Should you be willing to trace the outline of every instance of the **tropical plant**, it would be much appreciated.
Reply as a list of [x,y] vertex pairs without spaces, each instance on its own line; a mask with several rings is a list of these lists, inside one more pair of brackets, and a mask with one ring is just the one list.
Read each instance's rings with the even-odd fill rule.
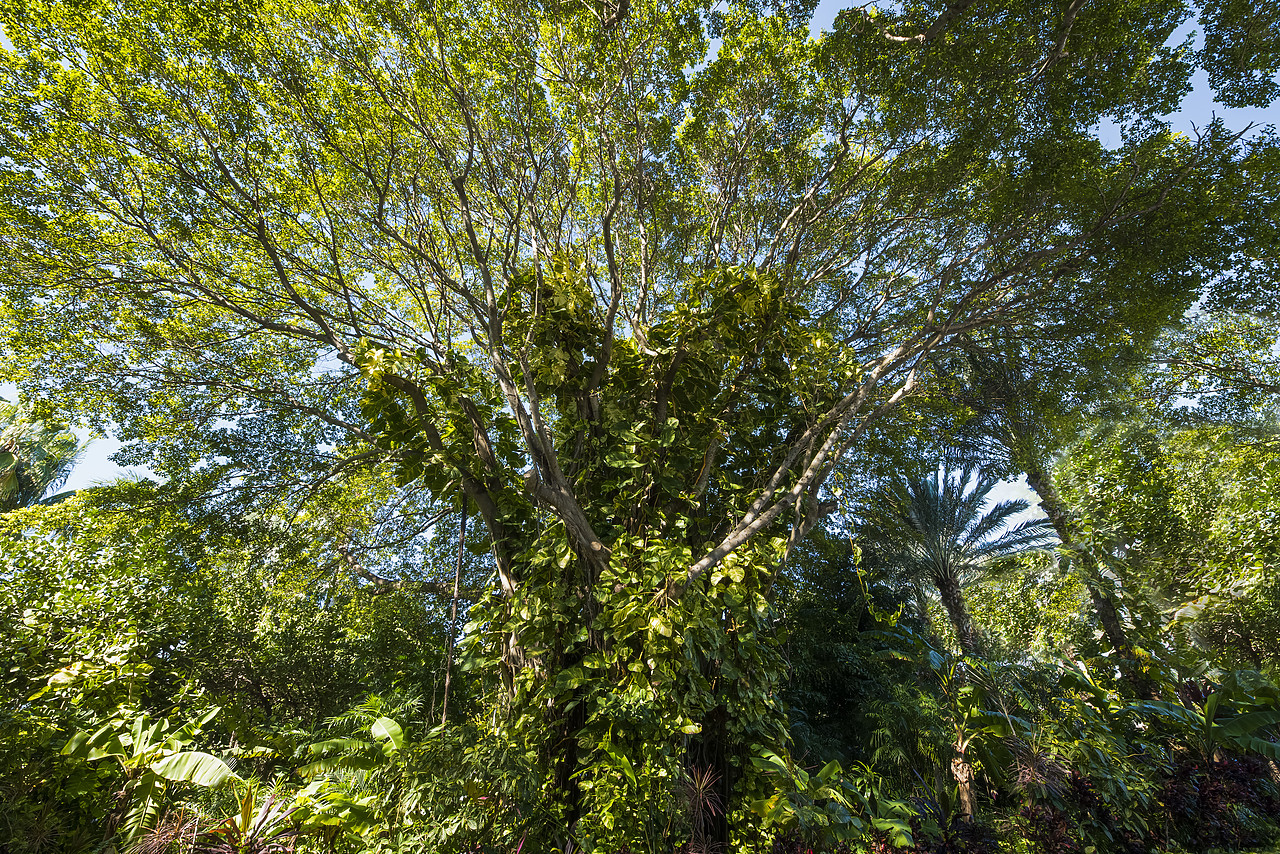
[[1144,701],[1126,697],[1114,683],[1100,684],[1086,667],[1062,661],[1045,674],[1023,702],[1034,712],[1035,730],[1009,770],[1007,787],[1022,801],[1015,821],[1026,835],[1039,841],[1046,851],[1077,851],[1091,846],[1098,851],[1149,851],[1159,836],[1158,798],[1160,783],[1169,766],[1167,750],[1137,709]]
[[133,841],[146,831],[153,829],[164,805],[163,797],[168,783],[184,783],[213,788],[238,777],[223,760],[209,753],[187,748],[222,709],[214,707],[174,729],[166,718],[153,720],[146,714],[122,709],[95,732],[76,732],[64,745],[62,754],[94,761],[112,757],[119,763],[124,775],[124,783],[120,793],[121,806],[108,824],[109,832],[118,828],[126,842]]
[[[875,578],[859,564],[860,556],[848,537],[835,530],[823,530],[796,549],[776,585],[781,634],[787,637],[785,651],[791,670],[785,693],[791,729],[791,752],[802,762],[821,765],[834,758],[847,768],[860,760],[875,765],[880,776],[894,776],[896,762],[873,761],[875,747],[869,742],[883,708],[886,719],[912,728],[925,702],[910,679],[903,680],[905,666],[881,655],[886,643],[883,629],[891,625],[921,629],[901,590]],[[911,773],[902,766],[903,777],[894,783],[910,783]]]
[[45,420],[33,419],[29,409],[0,400],[0,463],[0,512],[44,502],[56,501],[66,496],[49,494],[64,484],[77,460],[86,447],[70,430]]
[[237,799],[238,810],[201,834],[194,847],[195,854],[285,854],[294,850],[299,833],[290,820],[296,808],[290,804],[291,796],[273,791],[263,792],[261,786],[250,781],[245,783]]
[[[916,663],[919,670],[929,676],[939,695],[939,717],[944,741],[949,749],[945,754],[941,750],[930,757],[935,767],[935,779],[949,775],[955,784],[956,797],[951,799],[934,784],[933,799],[942,806],[939,825],[943,830],[948,826],[953,807],[964,820],[971,821],[977,813],[978,769],[984,769],[990,778],[1002,780],[1015,759],[1009,745],[1025,741],[1032,733],[1032,725],[1018,708],[1008,706],[992,670],[980,659],[957,656],[936,649],[917,633],[894,629],[886,633],[896,641],[889,649],[889,655]],[[921,781],[928,784],[928,778],[920,777]]]
[[962,651],[967,655],[979,655],[982,646],[965,604],[963,588],[965,582],[995,559],[1052,543],[1053,531],[1044,519],[1031,519],[1009,526],[1012,519],[1027,510],[1030,504],[1022,499],[1004,500],[985,507],[998,480],[967,467],[953,473],[940,468],[933,474],[917,479],[903,479],[886,486],[866,511],[860,530],[881,566],[916,585],[929,585],[938,593]]
[[1132,699],[1098,683],[1085,668],[1063,664],[1057,685],[1044,686],[1032,761],[1018,768],[1015,788],[1026,796],[1022,819],[1041,824],[1027,829],[1070,850],[1072,841],[1101,850],[1144,851],[1181,844],[1195,851],[1275,837],[1275,826],[1267,824],[1278,794],[1269,772],[1268,757],[1276,756],[1276,744],[1257,734],[1280,720],[1275,711],[1280,697],[1274,685],[1256,672],[1226,673],[1215,687],[1204,681],[1183,683],[1181,703]]
[[838,761],[832,760],[812,773],[799,765],[792,757],[765,750],[760,755],[752,757],[752,763],[764,771],[773,786],[772,794],[754,802],[751,807],[766,819],[766,827],[782,834],[797,833],[805,840],[824,847],[850,843],[877,834],[889,837],[897,847],[912,845],[910,821],[917,814],[907,802],[884,795],[869,768],[861,765],[846,773]]
[[1280,746],[1275,740],[1259,737],[1258,732],[1273,728],[1280,723],[1280,691],[1264,680],[1252,679],[1254,684],[1246,688],[1241,682],[1241,674],[1232,671],[1226,675],[1216,690],[1209,692],[1200,703],[1193,700],[1187,703],[1154,702],[1141,705],[1136,709],[1172,718],[1180,727],[1184,739],[1204,764],[1212,764],[1225,749],[1243,753],[1252,753],[1280,763]]
[[401,716],[416,708],[419,702],[413,698],[400,702],[397,709],[376,695],[349,712],[328,721],[329,729],[347,733],[312,743],[305,749],[310,760],[298,772],[311,783],[299,794],[296,816],[303,828],[340,832],[368,842],[384,836],[397,843],[416,818],[409,776],[407,741],[403,728],[383,711]]
[[[772,788],[753,745],[784,753],[788,729],[779,690],[786,671],[772,594],[780,566],[834,508],[827,491],[835,467],[920,391],[929,354],[959,348],[977,332],[1052,340],[1065,360],[1086,333],[1126,343],[1198,300],[1206,278],[1270,245],[1259,239],[1225,239],[1222,222],[1265,218],[1258,191],[1273,140],[1239,138],[1218,124],[1177,136],[1159,118],[1177,107],[1197,57],[1168,43],[1190,9],[1182,0],[1069,5],[1054,1],[880,3],[843,11],[819,39],[810,34],[811,3],[481,0],[474,2],[5,0],[0,17],[11,48],[0,54],[0,294],[0,349],[18,386],[119,426],[137,461],[147,461],[206,518],[274,517],[286,493],[291,520],[323,508],[330,484],[381,478],[365,508],[406,508],[411,531],[464,512],[480,525],[494,593],[476,601],[460,648],[489,732],[546,818],[529,847],[610,850],[639,846],[666,818],[689,768],[711,768],[725,816],[716,815],[716,844],[760,828],[750,804]],[[1275,62],[1260,53],[1226,70],[1223,87]],[[1205,16],[1215,34],[1239,30],[1240,12]],[[1119,146],[1097,139],[1104,118],[1126,128]],[[318,565],[356,556],[334,537]],[[505,810],[505,835],[528,815]]]

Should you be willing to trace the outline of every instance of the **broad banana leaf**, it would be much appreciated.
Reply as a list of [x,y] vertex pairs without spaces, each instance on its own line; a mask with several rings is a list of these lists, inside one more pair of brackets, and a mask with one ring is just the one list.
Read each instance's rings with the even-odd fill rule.
[[1280,723],[1280,711],[1258,711],[1237,716],[1219,722],[1219,726],[1222,732],[1229,736],[1235,736],[1248,735],[1263,727]]
[[404,741],[404,734],[402,728],[393,720],[387,717],[381,717],[371,725],[372,736],[377,740],[385,742],[397,751],[403,747]]
[[156,761],[149,766],[151,771],[161,778],[174,782],[185,782],[206,787],[217,786],[231,779],[239,779],[225,762],[213,755],[198,751],[186,751],[172,754]]

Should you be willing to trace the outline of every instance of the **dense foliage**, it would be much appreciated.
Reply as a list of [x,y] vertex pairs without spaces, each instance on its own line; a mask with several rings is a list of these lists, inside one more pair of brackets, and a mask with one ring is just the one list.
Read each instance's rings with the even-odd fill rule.
[[[0,0],[0,355],[24,405],[5,408],[0,458],[0,633],[5,679],[0,725],[0,851],[435,852],[1149,851],[1249,845],[1274,840],[1280,795],[1275,298],[1280,147],[1271,132],[1211,122],[1187,136],[1166,123],[1200,70],[1225,104],[1267,106],[1277,93],[1277,5],[1108,0],[882,3],[843,10],[818,34],[813,3],[264,0],[256,3]],[[114,433],[155,478],[54,495],[75,456],[70,420]],[[998,481],[1024,475],[1045,517],[1014,521],[1030,503],[989,501]],[[1204,30],[1201,49],[1174,36],[1192,14]]]

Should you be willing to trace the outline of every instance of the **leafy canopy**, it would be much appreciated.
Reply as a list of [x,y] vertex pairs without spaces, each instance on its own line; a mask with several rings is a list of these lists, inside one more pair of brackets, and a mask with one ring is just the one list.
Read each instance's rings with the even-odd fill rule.
[[[1212,125],[1191,140],[1157,120],[1176,107],[1198,58],[1168,39],[1189,11],[1177,1],[930,3],[845,10],[828,34],[809,36],[806,5],[491,2],[199,1],[188,4],[4,0],[0,18],[11,44],[0,67],[0,270],[0,342],[25,393],[118,425],[135,458],[225,508],[311,502],[324,482],[392,471],[395,483],[376,498],[421,524],[474,508],[485,526],[498,594],[477,607],[467,636],[470,667],[486,676],[492,723],[518,746],[525,778],[494,781],[496,805],[524,785],[551,796],[528,832],[601,850],[630,843],[658,826],[646,805],[667,803],[684,764],[716,764],[727,815],[713,834],[723,841],[771,791],[762,751],[787,740],[774,685],[784,670],[769,620],[777,568],[833,507],[824,488],[840,461],[928,383],[932,355],[977,337],[1051,343],[1068,360],[1077,339],[1140,343],[1176,317],[1252,247],[1218,240],[1217,222],[1250,212],[1242,163],[1269,145]],[[1235,81],[1272,61],[1257,50],[1222,72]],[[1125,139],[1112,150],[1095,137],[1103,118],[1121,123]],[[1224,32],[1240,19],[1227,7],[1205,19]],[[788,822],[768,806],[759,821]]]

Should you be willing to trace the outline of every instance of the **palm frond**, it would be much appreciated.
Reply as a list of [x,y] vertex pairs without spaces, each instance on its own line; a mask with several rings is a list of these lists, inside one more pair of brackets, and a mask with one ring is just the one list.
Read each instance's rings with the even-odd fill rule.
[[63,426],[32,418],[29,409],[0,400],[0,512],[41,503],[46,496],[54,494],[67,480],[73,467],[87,446]]
[[1014,519],[1030,507],[1027,501],[1018,498],[991,503],[990,496],[1000,481],[967,465],[955,471],[941,467],[920,478],[905,478],[885,486],[874,498],[864,517],[861,535],[877,561],[895,577],[937,588],[966,650],[974,647],[961,587],[966,577],[981,572],[992,560],[1049,545],[1055,539],[1047,518],[1011,524]]

